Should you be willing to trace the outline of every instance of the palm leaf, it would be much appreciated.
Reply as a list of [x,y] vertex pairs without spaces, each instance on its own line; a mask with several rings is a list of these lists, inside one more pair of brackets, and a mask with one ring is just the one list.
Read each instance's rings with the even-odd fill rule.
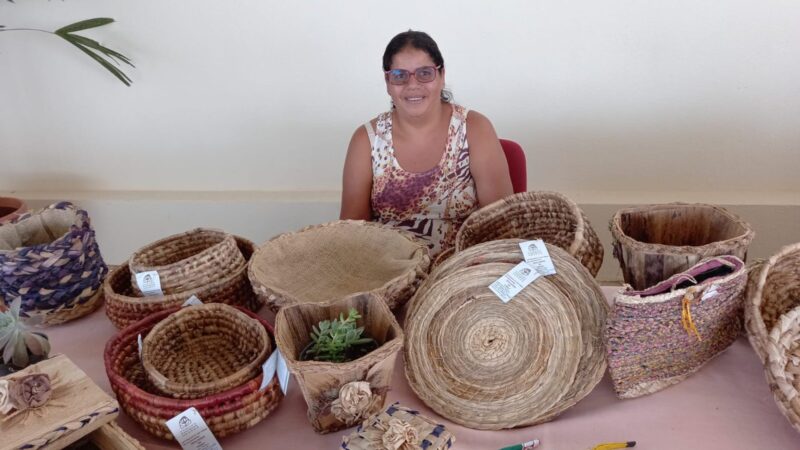
[[114,22],[114,19],[110,18],[94,18],[80,21],[66,26],[59,29],[54,32],[57,34],[62,35],[79,31],[98,27],[109,24]]
[[121,61],[126,64],[132,67],[135,67],[127,56],[105,47],[96,41],[79,35],[71,34],[69,38],[63,37],[74,44],[77,43],[90,48],[101,52],[112,59]]
[[127,86],[131,86],[131,81],[129,77],[116,67],[109,63],[101,57],[82,45],[67,39],[67,41],[76,46],[80,50],[88,55],[106,69],[110,72]]

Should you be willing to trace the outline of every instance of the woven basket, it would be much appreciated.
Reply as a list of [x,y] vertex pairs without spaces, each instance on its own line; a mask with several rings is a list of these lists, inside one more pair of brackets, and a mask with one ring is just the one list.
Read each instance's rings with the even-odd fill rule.
[[634,289],[643,290],[693,266],[706,257],[725,255],[733,255],[745,261],[748,247],[754,236],[754,232],[748,223],[721,207],[705,204],[672,203],[660,205],[650,205],[619,210],[611,220],[610,227],[613,239],[614,256],[619,260],[625,282],[632,285]]
[[800,305],[800,242],[784,247],[769,259],[763,262],[753,265],[750,272],[745,309],[745,325],[747,329],[749,341],[763,363],[767,361],[767,352],[766,348],[769,334],[782,315]]
[[[262,305],[255,296],[247,276],[246,266],[241,266],[236,270],[229,273],[224,277],[199,287],[184,292],[163,296],[138,297],[134,294],[128,265],[124,264],[113,270],[106,279],[103,288],[106,304],[105,311],[110,320],[118,328],[123,328],[156,312],[173,307],[182,305],[193,294],[205,303],[223,303],[245,307],[253,311],[258,311]],[[255,248],[253,243],[245,239],[236,237],[237,244],[246,261],[250,258]]]
[[[106,372],[113,390],[123,410],[148,432],[165,439],[174,439],[164,422],[191,407],[196,408],[216,437],[221,438],[242,431],[255,425],[262,420],[276,408],[283,397],[276,374],[263,391],[259,389],[262,379],[261,375],[224,392],[197,399],[177,399],[161,396],[147,378],[138,354],[138,335],[145,336],[159,322],[180,308],[171,308],[154,314],[122,330],[106,344],[104,355]],[[272,327],[253,313],[241,310],[258,321],[272,334]]]
[[12,221],[23,214],[27,211],[27,206],[23,200],[12,197],[0,197],[0,224],[7,223]]
[[197,228],[190,231],[170,236],[148,245],[133,253],[129,260],[129,265],[131,272],[131,283],[136,294],[142,295],[136,282],[135,274],[150,271],[158,271],[162,292],[167,295],[187,291],[223,277],[247,263],[237,246],[234,236],[218,230]]
[[456,439],[444,426],[422,415],[418,411],[400,406],[397,401],[384,411],[367,419],[357,430],[343,437],[341,449],[346,450],[379,450],[392,449],[405,450],[409,449],[444,450],[451,448]]
[[249,277],[255,291],[274,312],[284,306],[304,302],[319,303],[360,293],[370,292],[384,298],[391,309],[402,305],[412,296],[420,281],[426,276],[430,263],[426,247],[406,233],[375,223],[360,221],[338,221],[309,227],[299,231],[280,235],[263,244],[255,253],[249,265]]
[[766,345],[767,359],[765,367],[766,371],[766,378],[779,408],[795,429],[800,432],[800,307],[795,307],[781,316],[771,331]]
[[22,300],[22,309],[39,324],[51,324],[73,319],[93,311],[98,304],[96,293],[100,287],[108,270],[99,250],[87,213],[68,202],[60,202],[39,211],[25,214],[11,223],[0,226],[0,297],[9,303],[19,296]]
[[518,238],[488,242],[476,245],[456,254],[431,273],[409,304],[406,320],[405,371],[409,384],[419,398],[440,415],[467,427],[478,429],[504,429],[538,424],[552,419],[587,395],[602,378],[606,367],[602,332],[608,309],[604,295],[589,271],[560,247],[546,245],[558,273],[540,277],[505,304],[487,287],[523,260]]
[[701,368],[704,364],[727,348],[741,335],[745,287],[747,280],[747,270],[743,262],[735,256],[719,256],[705,259],[689,269],[643,291],[627,290],[617,295],[609,318],[606,332],[609,370],[617,395],[621,398],[632,398],[653,393],[680,382]]
[[[308,303],[288,306],[281,309],[276,316],[276,340],[278,348],[286,360],[289,370],[295,375],[308,407],[308,418],[315,430],[320,433],[328,433],[352,426],[382,409],[392,377],[397,354],[403,345],[403,332],[384,300],[373,294],[361,294],[324,304]],[[342,314],[346,316],[350,308],[355,308],[362,316],[358,323],[365,329],[365,334],[378,342],[379,347],[366,355],[352,361],[341,363],[299,360],[300,352],[311,342],[310,333],[313,326],[324,320],[330,320]],[[359,394],[352,397],[346,391]]]
[[457,233],[455,247],[458,252],[479,243],[495,240],[512,238],[527,239],[542,239],[547,243],[562,248],[586,266],[595,277],[602,264],[604,252],[601,242],[582,210],[572,200],[561,194],[554,192],[538,191],[517,193],[495,202],[472,213],[465,221]]
[[158,323],[144,340],[142,354],[143,365],[149,380],[161,393],[176,398],[200,398],[236,387],[256,377],[261,371],[261,366],[272,351],[270,337],[261,323],[235,308],[221,303],[211,303],[185,307]]

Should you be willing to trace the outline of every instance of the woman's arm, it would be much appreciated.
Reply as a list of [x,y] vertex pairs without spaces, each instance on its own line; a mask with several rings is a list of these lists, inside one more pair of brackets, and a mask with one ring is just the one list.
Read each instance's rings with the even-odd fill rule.
[[340,219],[358,219],[371,220],[371,215],[370,201],[372,182],[371,145],[366,131],[362,125],[354,133],[349,144],[343,172],[342,195],[340,214]]
[[485,206],[509,195],[513,194],[513,190],[506,158],[491,122],[483,115],[474,111],[469,111],[467,119],[467,138],[469,146],[470,170],[475,181],[479,206]]

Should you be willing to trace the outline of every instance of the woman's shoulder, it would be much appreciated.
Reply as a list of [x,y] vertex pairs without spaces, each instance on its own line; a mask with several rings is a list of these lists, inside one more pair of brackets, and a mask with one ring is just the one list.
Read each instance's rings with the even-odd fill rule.
[[486,116],[479,112],[474,110],[468,110],[466,117],[466,121],[468,133],[473,134],[494,133],[494,128],[490,120]]

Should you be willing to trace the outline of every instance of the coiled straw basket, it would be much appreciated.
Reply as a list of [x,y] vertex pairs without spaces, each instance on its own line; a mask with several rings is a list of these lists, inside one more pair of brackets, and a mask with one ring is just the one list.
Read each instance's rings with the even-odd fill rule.
[[795,307],[782,315],[771,331],[766,346],[767,358],[765,366],[766,378],[771,389],[775,400],[780,410],[796,430],[800,431],[800,307]]
[[602,264],[604,252],[603,247],[596,233],[583,212],[576,203],[560,193],[543,191],[533,191],[514,194],[484,207],[472,213],[463,223],[456,236],[455,251],[459,252],[478,243],[501,239],[515,238],[524,239],[541,239],[547,243],[562,248],[586,266],[595,277]]
[[28,213],[18,218],[14,222],[0,226],[0,296],[7,304],[19,296],[22,301],[21,308],[38,323],[45,325],[60,323],[80,317],[93,311],[102,303],[102,297],[97,293],[108,270],[102,257],[87,213],[68,202],[59,202],[39,211]]
[[518,239],[488,241],[457,253],[432,272],[409,304],[406,320],[405,371],[410,386],[420,399],[440,415],[467,427],[479,429],[502,429],[532,425],[550,420],[585,397],[602,378],[606,368],[603,329],[608,309],[604,295],[589,271],[563,249],[548,244],[547,248],[557,271],[555,275],[540,277],[505,304],[487,287],[523,260]]
[[[263,391],[259,389],[264,375],[260,375],[240,385],[219,393],[196,399],[176,399],[160,395],[157,389],[149,382],[138,354],[138,335],[145,337],[155,325],[180,308],[172,308],[155,313],[123,329],[106,344],[104,355],[106,372],[113,390],[123,410],[148,432],[165,439],[174,439],[164,422],[191,407],[196,408],[216,437],[221,438],[247,429],[257,424],[275,409],[283,397],[276,374]],[[258,322],[272,335],[272,327],[253,313],[240,310]]]

